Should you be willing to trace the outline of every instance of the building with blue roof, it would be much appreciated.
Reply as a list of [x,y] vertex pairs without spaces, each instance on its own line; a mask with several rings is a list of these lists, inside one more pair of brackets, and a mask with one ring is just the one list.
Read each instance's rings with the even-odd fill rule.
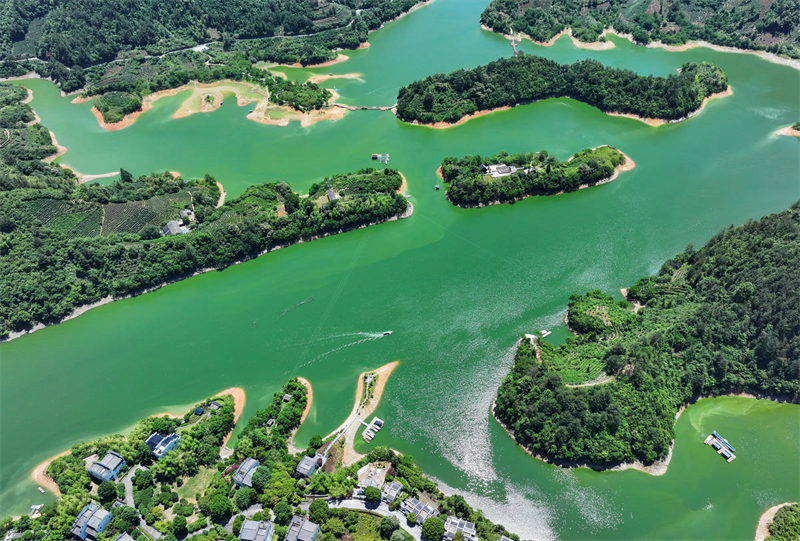
[[92,502],[83,508],[73,524],[72,530],[72,534],[80,539],[85,540],[87,537],[94,538],[105,530],[112,518],[111,514],[96,503]]
[[177,434],[171,434],[164,436],[158,433],[154,433],[145,441],[154,456],[158,459],[162,458],[168,452],[176,448],[180,442],[180,436]]
[[244,486],[252,489],[252,477],[257,468],[260,466],[260,462],[253,458],[246,458],[239,466],[234,475],[234,482],[238,487]]
[[101,482],[115,480],[123,468],[126,464],[125,460],[120,454],[115,451],[109,450],[101,461],[94,461],[87,470],[90,476]]

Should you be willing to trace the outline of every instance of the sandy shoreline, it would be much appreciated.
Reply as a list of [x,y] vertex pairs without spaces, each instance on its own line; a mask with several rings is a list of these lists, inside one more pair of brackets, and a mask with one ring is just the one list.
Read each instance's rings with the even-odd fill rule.
[[[54,132],[49,131],[51,138],[52,144],[57,148],[57,152],[54,154],[46,157],[41,160],[44,162],[49,163],[62,156],[67,152],[68,148],[59,144]],[[41,121],[40,120],[37,115],[37,120]]]
[[324,74],[312,75],[306,82],[317,84],[328,80],[335,79],[349,79],[362,80],[363,74],[361,73],[348,73],[346,74]]
[[298,381],[306,387],[307,393],[307,403],[302,413],[300,421],[300,426],[304,422],[310,412],[313,400],[313,388],[310,382],[306,379],[302,377],[297,377]]
[[339,53],[335,59],[318,64],[304,66],[300,63],[296,62],[292,64],[277,64],[273,65],[287,68],[304,68],[308,69],[326,67],[340,63],[349,60],[349,57],[343,54]]
[[[368,422],[368,418],[378,407],[387,382],[391,374],[399,365],[399,361],[394,361],[375,370],[359,373],[353,408],[343,423],[324,438],[326,440],[335,436],[350,424],[344,436],[344,446],[342,458],[342,464],[346,466],[355,463],[364,456],[355,451],[353,446],[355,438],[362,424],[357,422],[349,423],[357,414],[359,418]],[[378,376],[371,396],[364,402],[363,391],[366,374],[374,374]]]
[[224,190],[223,185],[218,181],[216,181],[216,184],[220,192],[220,195],[217,203],[214,208],[219,208],[224,205],[225,199],[227,195],[227,194]]
[[[521,32],[515,32],[515,37],[526,39],[537,45],[544,47],[550,47],[554,45],[557,40],[564,36],[568,36],[576,48],[588,50],[605,50],[615,48],[614,42],[600,41],[588,43],[580,41],[574,37],[570,27],[558,33],[545,42],[536,41],[530,36]],[[487,26],[481,24],[481,29],[498,34],[509,40],[513,39],[512,35],[502,34],[496,32]]]
[[[234,401],[234,423],[237,423],[244,409],[246,402],[246,393],[244,389],[240,387],[233,387],[224,390],[209,397],[210,398],[226,395],[230,395]],[[233,428],[222,440],[221,448],[225,448],[233,433]]]
[[793,126],[789,126],[782,128],[776,132],[777,135],[797,137],[800,137],[800,130],[796,130],[791,127]]
[[126,294],[119,297],[107,296],[95,302],[79,306],[68,315],[56,321],[45,324],[40,322],[26,330],[10,332],[5,339],[1,339],[0,343],[8,342],[50,326],[58,324],[76,318],[90,310],[118,300],[122,300],[149,293],[176,282],[212,271],[218,271],[231,266],[247,262],[272,252],[297,244],[309,242],[330,236],[368,227],[382,223],[396,221],[410,217],[415,209],[409,201],[407,209],[401,214],[390,217],[382,222],[368,223],[347,230],[342,229],[305,239],[301,239],[291,244],[285,245],[277,245],[266,248],[256,254],[244,256],[228,264],[218,267],[203,268],[189,274],[177,276],[153,286],[139,291]]
[[780,508],[794,504],[798,502],[784,502],[786,503],[779,504],[769,508],[762,514],[757,525],[754,541],[764,541],[770,537],[769,529],[769,525]]
[[72,450],[67,450],[56,455],[42,462],[33,469],[30,475],[34,482],[49,491],[60,497],[61,495],[60,489],[54,480],[46,474],[47,469],[52,462],[56,459],[70,454]]
[[30,103],[33,100],[34,96],[32,89],[28,88],[26,88],[27,93],[27,97],[22,100],[21,103],[26,104]]
[[399,173],[401,177],[402,181],[400,188],[399,187],[396,191],[400,194],[404,194],[406,192],[407,188],[407,181],[405,177],[402,173]]
[[[584,461],[571,461],[553,460],[533,452],[518,442],[513,431],[500,420],[495,413],[495,399],[492,403],[490,410],[492,416],[520,448],[531,456],[543,462],[566,468],[585,468],[597,471],[621,471],[632,469],[656,476],[660,476],[666,473],[673,454],[675,439],[672,440],[666,457],[651,464],[645,464],[639,461],[628,463],[620,463],[612,466]],[[687,407],[707,398],[732,397],[738,397],[769,400],[776,402],[791,402],[785,398],[762,395],[755,395],[748,393],[730,393],[722,395],[702,396],[694,398],[688,403],[682,405],[675,414],[675,423]]]

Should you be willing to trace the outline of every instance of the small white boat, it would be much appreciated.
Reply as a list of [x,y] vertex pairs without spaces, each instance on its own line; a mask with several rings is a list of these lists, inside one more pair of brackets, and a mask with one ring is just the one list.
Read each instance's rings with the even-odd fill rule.
[[45,489],[39,486],[38,488],[37,486],[38,491],[42,493],[45,493],[46,492]]
[[393,334],[393,331],[389,330],[382,333],[382,336],[387,336]]
[[551,332],[546,330],[542,330],[541,333],[542,338],[549,336],[551,334],[552,334]]

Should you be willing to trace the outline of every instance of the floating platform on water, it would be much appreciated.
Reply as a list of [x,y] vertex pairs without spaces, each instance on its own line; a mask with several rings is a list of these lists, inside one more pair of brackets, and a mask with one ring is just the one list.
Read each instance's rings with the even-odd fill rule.
[[542,329],[541,334],[542,338],[544,338],[552,334],[551,331],[543,330]]
[[365,441],[369,443],[381,429],[384,425],[384,421],[376,417],[374,417],[372,421],[368,424],[361,421],[366,427],[363,431],[362,436]]
[[703,443],[710,446],[729,463],[736,459],[736,455],[733,454],[733,447],[715,431],[711,434],[709,434]]

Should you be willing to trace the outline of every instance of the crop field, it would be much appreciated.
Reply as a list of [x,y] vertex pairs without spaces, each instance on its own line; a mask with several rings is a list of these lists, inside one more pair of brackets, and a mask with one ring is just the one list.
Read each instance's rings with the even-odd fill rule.
[[179,192],[177,193],[158,196],[142,201],[129,201],[125,203],[111,203],[104,205],[105,214],[102,226],[101,235],[106,236],[118,233],[138,233],[146,224],[152,224],[161,227],[169,220],[178,219],[180,208],[191,199],[188,192]]
[[75,203],[69,200],[47,199],[37,199],[24,202],[32,214],[41,221],[43,226],[60,232],[69,238],[86,237],[93,237],[99,234],[103,216],[103,210],[100,206],[90,203]]
[[592,380],[600,376],[605,367],[605,363],[603,359],[603,348],[596,343],[589,343],[571,349],[569,354],[564,355],[561,348],[553,346],[545,341],[540,341],[540,348],[542,361],[553,366],[565,384],[577,384]]

